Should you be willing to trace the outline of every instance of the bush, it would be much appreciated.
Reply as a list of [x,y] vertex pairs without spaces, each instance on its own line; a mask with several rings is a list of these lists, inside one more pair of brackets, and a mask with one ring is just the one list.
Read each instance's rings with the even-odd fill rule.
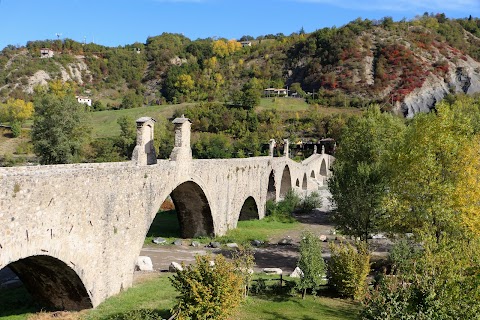
[[289,190],[286,194],[283,200],[276,203],[273,201],[267,201],[266,206],[266,215],[268,220],[281,222],[288,223],[294,222],[295,220],[292,216],[292,214],[300,203],[300,198],[293,190]]
[[303,232],[302,239],[300,245],[300,257],[297,266],[302,270],[303,274],[298,285],[299,289],[303,290],[302,295],[304,299],[307,289],[312,289],[315,295],[316,289],[320,286],[325,270],[325,263],[322,257],[321,243],[319,238],[310,232]]
[[13,137],[19,137],[21,133],[22,126],[20,122],[16,121],[11,124],[11,130]]
[[298,208],[298,211],[302,213],[308,213],[312,211],[312,210],[316,208],[321,207],[322,203],[322,200],[318,192],[314,191],[305,196],[300,202],[300,204]]
[[363,243],[358,243],[356,247],[348,243],[342,243],[338,244],[330,243],[331,257],[328,266],[328,273],[329,285],[341,296],[356,299],[362,299],[367,289],[366,279],[370,269],[370,257],[366,245]]
[[244,245],[240,246],[238,250],[233,252],[233,256],[235,267],[242,277],[244,290],[244,297],[248,296],[248,292],[251,284],[252,279],[252,275],[251,271],[255,263],[254,252],[252,248],[248,243]]
[[412,320],[417,319],[415,314],[411,313],[409,305],[411,301],[412,294],[407,285],[397,277],[393,276],[383,277],[382,279],[377,287],[369,292],[368,293],[362,303],[364,307],[361,313],[362,320],[376,320],[393,319]]
[[177,299],[177,303],[172,310],[178,320],[187,319],[227,319],[235,307],[241,302],[243,291],[241,275],[236,271],[233,263],[226,261],[222,255],[216,255],[214,267],[210,265],[210,255],[196,257],[196,265],[185,266],[183,271],[177,271],[175,275],[170,279],[174,288],[178,290],[180,295]]

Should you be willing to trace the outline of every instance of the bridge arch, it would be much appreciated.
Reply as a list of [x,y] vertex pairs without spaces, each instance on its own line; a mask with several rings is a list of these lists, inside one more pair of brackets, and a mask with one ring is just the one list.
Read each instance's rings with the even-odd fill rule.
[[280,187],[280,198],[284,198],[287,193],[292,187],[291,176],[289,168],[287,164],[284,168],[282,175],[282,177]]
[[320,170],[319,172],[321,176],[325,176],[326,178],[327,174],[327,170],[325,158],[323,158],[321,163]]
[[316,178],[315,172],[316,171],[312,170],[310,176],[312,178]]
[[20,259],[7,265],[18,277],[23,283],[27,290],[36,301],[43,307],[48,309],[76,311],[92,308],[93,306],[91,299],[82,281],[76,272],[64,262],[51,256],[45,255],[35,255]]
[[296,180],[296,185],[295,183],[296,187],[300,187],[300,182],[298,178]]
[[268,183],[267,196],[267,200],[276,200],[276,192],[275,179],[275,175],[273,170],[271,170],[269,177]]
[[198,184],[193,181],[186,181],[177,186],[170,194],[176,210],[179,221],[181,236],[184,238],[191,238],[203,236],[210,236],[214,234],[214,229],[213,218],[209,202],[202,188]]
[[307,190],[307,177],[306,172],[303,177],[302,186],[302,190]]
[[244,202],[241,209],[239,219],[238,218],[239,221],[252,220],[257,220],[259,219],[259,215],[257,203],[255,199],[251,196],[249,196]]

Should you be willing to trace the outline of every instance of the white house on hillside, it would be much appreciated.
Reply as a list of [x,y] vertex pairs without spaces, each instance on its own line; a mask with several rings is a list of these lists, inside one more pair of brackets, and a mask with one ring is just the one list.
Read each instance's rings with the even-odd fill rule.
[[91,98],[83,96],[76,96],[78,102],[81,103],[89,105],[87,106],[92,106],[92,102]]
[[46,48],[41,48],[40,51],[40,57],[43,58],[52,58],[54,55],[54,51],[50,49]]

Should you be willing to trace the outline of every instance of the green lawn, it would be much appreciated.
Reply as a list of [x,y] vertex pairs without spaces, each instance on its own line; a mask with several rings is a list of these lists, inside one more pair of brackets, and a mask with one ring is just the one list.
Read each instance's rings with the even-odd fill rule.
[[190,104],[177,104],[175,105],[145,106],[145,107],[117,110],[110,110],[94,112],[91,113],[91,123],[93,130],[93,137],[109,137],[117,135],[120,133],[120,128],[116,121],[123,116],[127,116],[135,120],[143,116],[148,116],[157,120],[171,118],[176,110],[187,106]]
[[272,109],[276,109],[279,111],[303,111],[308,110],[309,106],[304,99],[299,98],[283,97],[271,97],[267,98],[261,98],[260,105],[255,109],[259,110]]
[[[215,238],[200,238],[195,240],[203,243],[207,243],[211,241],[218,241],[222,243],[234,242],[239,243],[249,242],[256,239],[262,241],[267,242],[271,237],[280,235],[286,231],[302,227],[298,222],[288,223],[284,223],[267,219],[260,220],[239,221],[236,229],[231,229],[223,236]],[[180,229],[176,213],[173,209],[172,211],[159,211],[154,219],[145,239],[145,245],[150,245],[155,237],[161,237],[166,239],[168,243],[172,243],[175,239],[180,238]]]

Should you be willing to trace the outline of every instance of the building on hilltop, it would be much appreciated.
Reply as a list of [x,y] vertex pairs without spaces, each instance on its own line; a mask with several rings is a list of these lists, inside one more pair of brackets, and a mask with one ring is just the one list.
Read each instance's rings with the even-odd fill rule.
[[43,58],[52,58],[54,55],[54,51],[48,48],[41,48],[40,51],[40,57]]

